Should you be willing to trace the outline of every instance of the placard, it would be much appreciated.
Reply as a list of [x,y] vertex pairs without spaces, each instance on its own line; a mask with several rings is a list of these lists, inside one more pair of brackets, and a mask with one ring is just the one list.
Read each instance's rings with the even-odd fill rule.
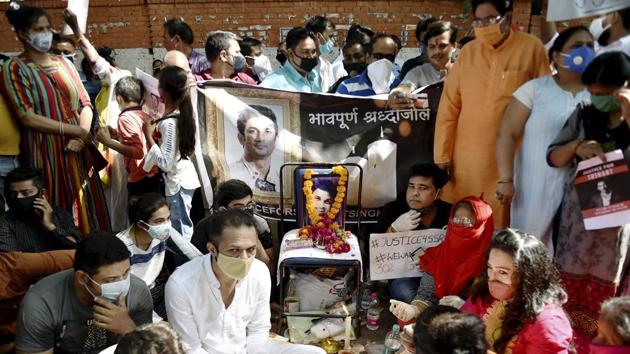
[[421,276],[421,272],[418,267],[418,259],[424,253],[426,249],[439,245],[444,239],[446,233],[446,229],[426,229],[406,232],[379,234],[371,234],[369,243],[370,251],[370,280],[380,280],[413,277],[417,277]]
[[136,77],[142,82],[145,89],[145,94],[143,107],[143,111],[150,115],[152,118],[157,119],[162,117],[164,113],[165,109],[164,103],[160,97],[159,88],[159,81],[155,78],[147,73],[143,72],[140,68],[136,68]]
[[629,7],[630,5],[627,0],[550,0],[548,6],[547,17],[547,21],[553,22],[558,21],[563,21],[605,14],[623,9]]
[[[89,0],[68,0],[68,4],[67,9],[74,13],[76,15],[78,24],[80,29],[81,33],[86,33],[86,28],[88,13],[89,4]],[[63,35],[72,35],[73,32],[68,25],[65,25],[63,31]]]
[[579,162],[575,183],[586,230],[593,230],[620,226],[630,222],[630,172],[621,150],[616,150],[606,154],[606,163],[597,157]]

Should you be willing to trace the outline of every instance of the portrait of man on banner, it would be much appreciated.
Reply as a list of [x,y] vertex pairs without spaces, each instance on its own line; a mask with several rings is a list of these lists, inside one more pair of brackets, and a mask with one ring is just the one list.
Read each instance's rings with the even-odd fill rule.
[[[246,107],[237,113],[236,122],[237,132],[235,136],[230,136],[230,129],[226,129],[226,155],[228,159],[230,178],[238,179],[244,181],[255,191],[270,192],[279,192],[279,169],[283,162],[282,155],[282,150],[279,133],[282,128],[278,121],[278,115],[269,107],[257,104],[253,104]],[[234,159],[235,151],[238,151],[238,157],[235,161],[228,158]],[[274,107],[281,110],[282,107]]]

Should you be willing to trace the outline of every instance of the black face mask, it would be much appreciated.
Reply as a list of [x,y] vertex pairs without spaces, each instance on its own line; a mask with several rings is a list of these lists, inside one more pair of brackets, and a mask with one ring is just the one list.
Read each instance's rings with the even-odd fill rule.
[[355,76],[363,72],[367,66],[367,63],[362,62],[360,63],[356,63],[344,64],[344,68],[349,75],[351,75],[351,72],[355,72]]
[[39,198],[39,194],[28,197],[18,198],[8,198],[7,203],[11,212],[16,216],[20,218],[27,218],[35,216],[35,211],[33,206],[36,198]]
[[308,73],[312,71],[317,65],[319,61],[317,57],[313,58],[307,58],[301,57],[294,53],[295,57],[299,58],[301,62],[298,66],[301,69]]

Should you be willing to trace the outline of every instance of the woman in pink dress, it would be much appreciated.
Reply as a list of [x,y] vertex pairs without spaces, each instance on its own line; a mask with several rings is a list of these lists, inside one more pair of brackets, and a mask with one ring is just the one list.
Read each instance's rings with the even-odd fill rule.
[[544,244],[535,237],[512,229],[505,229],[494,236],[490,245],[485,271],[478,283],[473,286],[472,295],[460,310],[480,316],[486,325],[486,337],[490,349],[499,354],[507,353],[520,354],[568,353],[571,346],[573,332],[567,316],[562,308],[567,299],[566,293],[559,282],[559,275],[550,258]]

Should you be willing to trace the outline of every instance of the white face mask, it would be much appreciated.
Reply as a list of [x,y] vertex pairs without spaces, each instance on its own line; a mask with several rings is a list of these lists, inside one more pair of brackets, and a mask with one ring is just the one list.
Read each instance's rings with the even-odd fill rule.
[[140,221],[142,227],[151,237],[160,241],[166,241],[170,236],[171,231],[172,227],[170,222],[164,224],[154,225],[149,224],[143,221]]
[[[98,285],[101,289],[101,297],[113,303],[117,303],[118,299],[120,295],[127,296],[130,286],[130,274],[128,274],[126,278],[119,281],[101,284],[95,281],[91,277],[87,276],[92,282]],[[86,290],[95,298],[99,297],[90,291],[86,285]]]
[[604,21],[606,20],[607,16],[604,16],[597,18],[592,21],[589,28],[590,31],[593,36],[594,40],[597,40],[601,35],[604,31],[611,27],[611,24],[606,24],[608,25],[604,26]]
[[39,52],[43,53],[47,53],[50,49],[52,45],[53,33],[49,30],[44,32],[37,32],[30,35],[27,41],[32,48]]
[[263,80],[266,76],[270,74],[272,71],[271,63],[268,57],[264,55],[260,55],[260,56],[254,58],[254,64],[252,68],[253,72],[258,76],[259,80]]
[[372,87],[376,94],[381,94],[390,92],[390,84],[394,81],[395,77],[393,72],[394,64],[390,60],[386,59],[381,59],[372,63],[367,66],[367,73],[368,77],[371,81]]

